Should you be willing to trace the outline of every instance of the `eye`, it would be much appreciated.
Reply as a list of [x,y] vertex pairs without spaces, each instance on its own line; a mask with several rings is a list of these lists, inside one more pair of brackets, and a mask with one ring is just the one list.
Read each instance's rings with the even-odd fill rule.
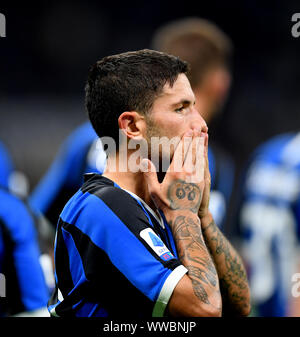
[[175,112],[179,113],[183,113],[182,112],[185,108],[186,107],[182,106],[179,108],[175,109]]

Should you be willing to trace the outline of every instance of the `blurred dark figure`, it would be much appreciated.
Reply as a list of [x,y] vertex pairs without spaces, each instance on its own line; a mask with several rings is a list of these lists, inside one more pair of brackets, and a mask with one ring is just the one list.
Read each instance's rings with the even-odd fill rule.
[[70,198],[81,186],[83,182],[83,173],[98,172],[102,173],[104,170],[106,158],[105,152],[102,149],[101,142],[89,122],[86,123],[80,126],[71,133],[62,145],[55,159],[46,173],[39,183],[35,188],[29,198],[30,204],[33,209],[42,213],[52,224],[55,228],[60,213],[67,202]]
[[0,159],[1,163],[0,168],[0,184],[3,188],[8,189],[9,189],[9,184],[10,178],[14,170],[14,167],[12,161],[8,152],[5,146],[0,141]]
[[240,223],[243,240],[243,254],[248,267],[250,284],[254,311],[253,315],[262,316],[300,316],[300,297],[296,297],[292,292],[293,282],[297,281],[295,273],[300,272],[300,260],[299,256],[300,240],[300,133],[288,133],[276,136],[258,147],[250,159],[248,168],[246,171],[243,186],[243,200],[240,211]]
[[44,240],[45,228],[46,224],[39,221],[38,217],[34,215],[26,204],[18,197],[12,194],[8,189],[10,177],[13,171],[13,163],[5,147],[1,143],[0,160],[0,227],[0,289],[1,293],[0,304],[0,316],[20,315],[23,316],[48,316],[46,306],[50,290],[46,282],[47,273],[42,267],[43,262],[45,267],[47,263],[46,255],[41,255],[39,243],[44,243],[43,249],[49,249],[48,243]]
[[[166,24],[159,28],[154,35],[152,43],[152,47],[157,50],[172,54],[188,62],[191,68],[188,76],[196,98],[196,107],[210,128],[212,123],[221,112],[227,97],[231,82],[231,76],[230,65],[233,46],[230,38],[213,23],[201,18],[192,17],[176,20]],[[216,222],[221,228],[225,226],[226,214],[230,200],[233,186],[234,174],[234,164],[232,158],[224,150],[220,144],[215,144],[214,139],[210,139],[209,156],[209,164],[211,173],[212,187],[210,203],[210,209]]]
[[29,184],[27,179],[25,175],[21,172],[16,170],[14,166],[13,162],[5,146],[0,141],[0,156],[1,160],[0,173],[0,185],[12,193],[17,195],[21,197],[26,197],[28,193],[29,188]]

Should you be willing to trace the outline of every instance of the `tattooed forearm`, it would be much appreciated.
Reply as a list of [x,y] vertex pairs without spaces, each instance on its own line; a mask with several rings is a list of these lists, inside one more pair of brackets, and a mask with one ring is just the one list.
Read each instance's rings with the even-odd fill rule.
[[204,287],[202,286],[201,282],[198,281],[194,279],[192,279],[192,283],[194,291],[197,297],[203,302],[207,304],[210,304],[210,301],[209,303],[207,292],[206,292]]
[[217,293],[219,294],[219,284],[217,272],[211,258],[204,241],[201,231],[201,227],[199,218],[195,216],[187,216],[179,215],[171,225],[177,247],[179,258],[188,270],[188,275],[191,279],[194,292],[197,297],[205,304],[211,304],[209,295]]
[[207,226],[201,227],[205,242],[214,260],[219,277],[222,296],[224,304],[223,308],[229,308],[231,313],[238,313],[244,315],[248,315],[250,310],[250,295],[246,272],[241,259],[239,255],[221,232],[212,220]]
[[212,274],[203,269],[193,266],[188,266],[188,268],[190,275],[195,277],[199,279],[203,282],[207,284],[209,283],[213,286],[215,287],[217,283],[216,280],[215,274],[214,273]]

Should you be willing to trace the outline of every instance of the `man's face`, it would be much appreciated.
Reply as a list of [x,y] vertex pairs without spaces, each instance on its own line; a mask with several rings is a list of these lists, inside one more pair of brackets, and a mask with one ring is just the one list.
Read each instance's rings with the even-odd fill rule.
[[[166,137],[170,140],[175,138],[180,139],[186,131],[197,129],[206,132],[208,131],[207,126],[203,118],[195,108],[195,97],[190,85],[189,81],[185,74],[180,74],[172,88],[168,83],[164,86],[162,94],[155,100],[152,109],[148,114],[146,119],[147,123],[146,135],[146,139],[149,144],[153,143],[153,137]],[[168,154],[162,148],[160,151],[160,159],[166,156],[173,156],[174,150],[179,141],[177,141],[174,147],[173,146]]]

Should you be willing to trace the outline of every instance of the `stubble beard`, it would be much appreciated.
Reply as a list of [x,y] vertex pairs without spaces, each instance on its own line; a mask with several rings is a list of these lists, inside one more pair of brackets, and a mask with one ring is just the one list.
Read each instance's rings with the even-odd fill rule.
[[[152,160],[151,156],[152,152],[151,146],[153,137],[159,138],[166,137],[165,133],[164,133],[160,127],[156,125],[156,124],[150,116],[146,116],[147,129],[146,132],[146,139],[148,147],[148,157],[151,161]],[[161,183],[166,173],[166,171],[162,170],[162,163],[167,161],[171,161],[174,153],[174,149],[170,150],[170,153],[163,153],[163,148],[161,145],[159,148],[159,167],[156,166],[157,173],[158,179]]]

